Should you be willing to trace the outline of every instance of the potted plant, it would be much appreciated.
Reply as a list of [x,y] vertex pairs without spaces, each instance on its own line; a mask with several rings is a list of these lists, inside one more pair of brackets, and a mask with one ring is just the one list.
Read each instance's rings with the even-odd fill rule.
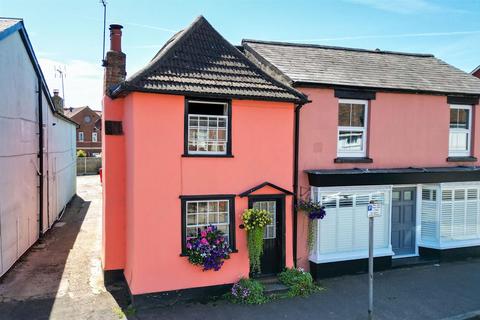
[[325,207],[318,202],[310,200],[300,200],[297,207],[299,211],[303,211],[307,215],[308,219],[308,229],[307,244],[310,252],[313,248],[313,245],[315,241],[316,227],[318,219],[323,219],[326,215]]
[[264,229],[266,225],[272,223],[272,219],[269,212],[265,210],[253,209],[248,209],[244,211],[242,217],[243,225],[247,232],[247,243],[249,254],[250,266],[250,270],[252,274],[256,274],[261,272],[260,259],[263,252],[263,241]]
[[210,225],[203,230],[199,229],[196,237],[187,238],[186,248],[186,252],[188,256],[188,259],[191,264],[198,265],[203,267],[203,271],[207,271],[212,269],[216,271],[220,270],[225,260],[230,258],[231,249],[226,241],[222,232],[214,225]]

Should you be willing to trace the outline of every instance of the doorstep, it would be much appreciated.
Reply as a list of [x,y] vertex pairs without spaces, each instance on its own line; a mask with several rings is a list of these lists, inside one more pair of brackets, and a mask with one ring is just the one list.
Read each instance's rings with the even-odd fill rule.
[[392,260],[392,264],[391,268],[393,269],[410,267],[417,266],[430,265],[437,264],[441,261],[437,258],[429,257],[415,256],[413,257],[409,257],[394,259]]
[[274,295],[275,294],[279,294],[288,292],[289,288],[280,282],[277,277],[273,276],[271,277],[264,277],[257,279],[259,278],[255,279],[260,282],[264,287],[264,294],[268,296]]

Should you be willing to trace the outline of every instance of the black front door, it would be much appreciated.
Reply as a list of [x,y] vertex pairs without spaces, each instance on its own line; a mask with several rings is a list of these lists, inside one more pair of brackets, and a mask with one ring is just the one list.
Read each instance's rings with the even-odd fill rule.
[[273,221],[272,224],[267,225],[264,232],[264,252],[261,259],[261,275],[270,275],[280,273],[285,266],[284,249],[284,234],[283,215],[285,203],[285,196],[252,196],[250,199],[250,207],[256,209],[265,210],[270,213]]
[[416,188],[394,188],[392,192],[392,228],[391,232],[392,238],[392,248],[396,256],[415,254],[416,248],[416,241],[415,237],[416,229]]

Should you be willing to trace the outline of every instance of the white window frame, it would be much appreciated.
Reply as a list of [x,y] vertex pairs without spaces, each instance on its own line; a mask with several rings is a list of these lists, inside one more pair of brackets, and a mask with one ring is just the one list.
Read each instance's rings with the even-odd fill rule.
[[[228,233],[226,236],[228,238],[229,246],[231,242],[230,225],[231,224],[230,217],[230,199],[211,199],[207,200],[201,199],[194,200],[187,200],[185,206],[185,212],[182,214],[185,214],[185,224],[184,228],[186,228],[185,233],[187,235],[187,228],[204,228],[210,225],[221,226],[226,226]],[[209,221],[209,215],[213,213],[207,210],[204,214],[206,215],[206,223],[197,223],[188,225],[188,215],[197,216],[201,213],[199,212],[189,214],[188,209],[189,203],[196,203],[198,208],[199,203],[207,203],[207,208],[210,203],[217,203],[218,207],[220,202],[226,202],[226,222],[219,222],[213,223]],[[217,210],[215,213],[217,214],[217,221],[219,221],[219,216],[221,212]],[[184,239],[185,242],[188,239]]]
[[[451,104],[449,110],[449,156],[458,157],[467,156],[471,156],[471,149],[472,127],[472,105],[461,105]],[[468,129],[454,128],[450,128],[450,109],[461,109],[468,110]],[[463,151],[453,150],[450,149],[450,137],[451,133],[466,133],[468,138],[467,139],[467,150]]]
[[[188,121],[187,126],[187,153],[191,155],[225,155],[228,153],[229,135],[228,136],[229,131],[228,114],[222,116],[214,115],[192,114],[189,113],[187,120]],[[217,124],[219,119],[225,119],[225,146],[224,151],[193,151],[189,150],[190,144],[190,121],[191,117],[198,117],[217,118]],[[215,104],[224,106],[224,113],[228,113],[228,103],[224,102],[208,101],[188,100],[188,103],[209,104]],[[218,142],[218,125],[217,127],[217,144]]]
[[92,142],[98,142],[98,133],[96,132],[92,132]]
[[80,142],[84,142],[84,132],[78,132],[78,141]]
[[[368,100],[344,99],[339,99],[337,106],[337,114],[340,112],[339,108],[341,103],[352,104],[360,104],[364,105],[364,127],[340,126],[338,122],[338,116],[337,119],[337,157],[360,157],[358,158],[366,157],[367,140],[368,118]],[[340,141],[339,137],[340,135],[340,131],[351,131],[362,132],[363,139],[362,142],[362,151],[349,151],[340,149]]]

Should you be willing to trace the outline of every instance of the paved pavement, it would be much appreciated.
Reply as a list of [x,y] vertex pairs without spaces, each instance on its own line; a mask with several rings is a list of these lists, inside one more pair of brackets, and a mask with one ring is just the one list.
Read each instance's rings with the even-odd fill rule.
[[[101,189],[98,176],[78,176],[78,195],[67,209],[60,222],[0,280],[0,319],[168,319],[206,319],[210,320],[223,319],[366,319],[367,297],[367,275],[346,276],[322,281],[325,290],[310,297],[280,300],[259,306],[234,305],[221,301],[204,304],[179,304],[163,307],[152,305],[127,310],[128,300],[125,289],[121,286],[104,287],[99,255],[101,242]],[[480,259],[460,262],[393,270],[375,274],[375,319],[441,319],[480,310]]]

